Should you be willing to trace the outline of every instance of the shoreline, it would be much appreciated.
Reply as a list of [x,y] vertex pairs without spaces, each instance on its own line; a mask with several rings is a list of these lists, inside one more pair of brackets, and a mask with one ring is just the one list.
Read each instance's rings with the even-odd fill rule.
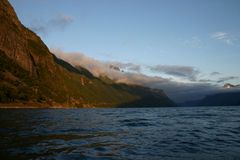
[[55,105],[44,104],[36,103],[0,103],[0,109],[57,109],[66,108],[64,109],[69,108],[76,108],[74,107],[65,106]]

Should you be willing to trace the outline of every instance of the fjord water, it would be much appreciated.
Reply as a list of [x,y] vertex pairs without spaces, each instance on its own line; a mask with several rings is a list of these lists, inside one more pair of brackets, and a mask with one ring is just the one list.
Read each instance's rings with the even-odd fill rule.
[[1,159],[60,159],[144,159],[240,159],[240,107],[176,107],[172,108],[157,108],[91,109],[0,109],[0,153]]

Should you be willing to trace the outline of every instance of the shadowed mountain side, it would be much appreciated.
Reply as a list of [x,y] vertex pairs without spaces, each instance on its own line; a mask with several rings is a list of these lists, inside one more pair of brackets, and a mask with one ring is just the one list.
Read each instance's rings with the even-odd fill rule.
[[59,58],[58,58],[54,55],[53,54],[54,61],[61,66],[71,72],[78,73],[76,74],[81,74],[87,77],[88,78],[92,79],[95,78],[92,74],[93,73],[91,73],[86,69],[80,66],[79,66],[76,68],[72,66],[72,65],[65,61]]
[[150,96],[145,96],[147,97],[142,97],[138,100],[137,100],[130,102],[125,103],[117,106],[117,107],[122,108],[135,107],[139,108],[140,107],[144,108],[149,107],[153,108],[154,107],[172,107],[176,106],[176,104],[170,100],[160,97],[154,97],[154,98]]
[[[142,89],[126,85],[111,84],[107,83],[99,78],[94,77],[88,70],[80,66],[76,68],[52,54],[47,47],[37,35],[22,25],[13,9],[7,0],[1,0],[0,3],[0,81],[0,106],[15,104],[13,105],[26,104],[22,106],[32,105],[36,106],[61,107],[115,107],[132,102],[141,100],[142,98],[149,97],[149,102],[155,106],[163,106],[169,105],[169,98],[164,94],[160,94],[152,90],[142,87]],[[158,100],[154,97],[159,97]],[[155,105],[151,102],[156,102]]]
[[240,105],[240,92],[236,92],[236,91],[234,92],[230,92],[220,93],[209,95],[203,98],[203,99],[192,101],[188,101],[179,105],[184,106],[236,106]]
[[168,98],[165,97],[167,97],[163,91],[161,90],[155,89],[151,89],[149,88],[136,85],[117,84],[112,84],[112,85],[114,88],[123,90],[129,93],[135,94],[140,96],[140,99],[126,103],[120,105],[117,107],[147,107],[172,106],[176,106],[176,104]]
[[199,102],[199,105],[202,106],[235,106],[240,105],[240,92],[229,92],[227,93],[221,93],[207,96]]

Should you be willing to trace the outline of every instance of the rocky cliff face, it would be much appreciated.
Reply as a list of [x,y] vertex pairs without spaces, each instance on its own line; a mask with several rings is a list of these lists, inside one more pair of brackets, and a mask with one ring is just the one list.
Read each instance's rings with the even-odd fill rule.
[[128,106],[139,106],[144,107],[153,106],[157,107],[162,106],[172,106],[175,104],[161,91],[156,91],[139,86],[130,86],[111,83],[107,83],[98,78],[94,77],[91,73],[82,67],[76,68],[64,61],[55,57],[37,35],[22,25],[10,3],[6,0],[0,0],[0,103],[28,103],[46,106],[95,107],[116,107],[128,104]]
[[1,23],[0,28],[1,33],[0,34],[0,49],[5,52],[5,53],[9,58],[13,59],[23,68],[28,71],[32,75],[37,76],[37,71],[36,66],[37,64],[48,65],[53,65],[52,56],[49,51],[47,47],[44,45],[39,37],[31,31],[24,27],[18,19],[16,14],[14,10],[7,0],[1,0],[0,3],[0,19]]

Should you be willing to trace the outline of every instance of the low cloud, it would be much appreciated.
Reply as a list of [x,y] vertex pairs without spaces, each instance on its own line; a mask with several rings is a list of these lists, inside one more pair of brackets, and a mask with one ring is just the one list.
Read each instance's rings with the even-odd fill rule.
[[196,81],[197,77],[197,76],[200,72],[195,67],[187,66],[171,65],[158,65],[154,66],[150,66],[149,69],[154,72],[167,74],[170,75],[178,77],[185,78],[192,81]]
[[209,74],[212,76],[216,76],[222,74],[220,72],[216,72],[216,71]]
[[221,41],[227,44],[231,45],[235,44],[235,43],[237,40],[237,38],[230,34],[225,32],[216,32],[212,34],[211,33],[210,37],[217,40]]
[[[51,49],[52,52],[58,57],[70,63],[74,66],[81,66],[89,70],[93,75],[97,77],[102,76],[107,76],[117,82],[132,84],[143,84],[137,79],[141,79],[139,77],[141,69],[141,66],[136,64],[130,63],[124,63],[112,61],[100,61],[93,58],[89,57],[84,54],[80,53],[73,53],[75,52],[70,53],[66,53],[62,51],[59,49]],[[146,79],[142,74],[142,79]]]
[[227,77],[222,77],[217,80],[217,83],[223,83],[227,81],[239,79],[239,77],[237,76],[229,76]]
[[45,22],[45,21],[38,20],[34,20],[30,26],[30,29],[37,33],[45,35],[49,33],[50,31],[59,30],[63,30],[69,25],[73,22],[73,18],[70,16],[65,15],[61,14]]
[[[149,76],[141,72],[142,66],[137,64],[105,61],[100,61],[93,58],[87,56],[81,53],[66,53],[61,50],[57,49],[52,49],[52,52],[58,57],[70,63],[75,66],[81,66],[87,69],[91,72],[97,77],[102,76],[107,76],[116,82],[121,83],[132,84],[136,84],[146,86],[151,88],[155,88],[164,90],[167,95],[172,99],[177,102],[183,102],[189,100],[201,99],[208,94],[216,93],[222,90],[221,86],[210,83],[210,81],[200,81],[185,83],[176,81],[172,79],[159,76]],[[169,74],[186,77],[190,77],[186,74],[192,75],[190,79],[195,78],[199,71],[198,71],[193,67],[175,66],[161,65],[158,65],[151,68],[159,72],[165,72]],[[113,69],[110,65],[115,66],[120,68],[118,69]],[[124,72],[121,71],[124,70]]]
[[109,65],[115,65],[115,66],[120,68],[120,70],[126,72],[126,71],[128,72],[132,72],[141,73],[142,69],[142,66],[138,64],[130,63],[113,62],[107,62],[111,64]]
[[198,82],[205,83],[215,82],[213,80],[209,79],[199,79]]

